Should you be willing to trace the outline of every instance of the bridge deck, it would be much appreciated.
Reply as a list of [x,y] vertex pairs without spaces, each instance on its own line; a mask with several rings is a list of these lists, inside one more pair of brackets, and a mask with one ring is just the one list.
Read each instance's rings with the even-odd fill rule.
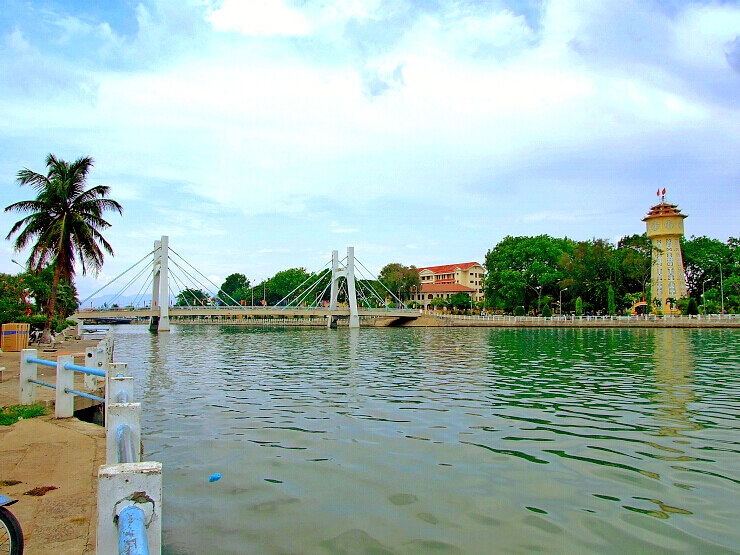
[[[348,307],[339,307],[331,311],[325,307],[300,307],[296,308],[272,307],[169,307],[169,314],[170,318],[199,316],[208,317],[214,316],[225,317],[232,317],[237,316],[258,318],[268,316],[290,317],[297,316],[327,317],[331,315],[337,317],[349,317],[350,312]],[[78,319],[107,318],[129,318],[159,316],[159,308],[152,308],[124,309],[107,309],[83,310],[76,313],[71,317]],[[358,316],[408,318],[417,318],[421,315],[418,310],[402,309],[372,309],[362,308],[358,310]]]

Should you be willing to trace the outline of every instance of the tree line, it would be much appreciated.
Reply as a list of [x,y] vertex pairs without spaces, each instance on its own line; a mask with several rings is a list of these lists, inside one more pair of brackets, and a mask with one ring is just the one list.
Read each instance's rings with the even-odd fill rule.
[[[626,311],[643,298],[649,306],[656,306],[650,298],[650,280],[653,248],[646,234],[623,237],[616,245],[602,239],[576,241],[566,238],[555,238],[548,235],[515,237],[507,236],[486,254],[484,288],[486,307],[505,312],[550,313],[559,311],[562,298],[562,313],[597,313],[612,314]],[[681,241],[689,298],[676,300],[677,306],[687,312],[690,297],[705,311],[715,313],[721,310],[723,289],[725,310],[737,312],[740,305],[740,239],[730,237],[725,243],[714,238],[693,237]]]

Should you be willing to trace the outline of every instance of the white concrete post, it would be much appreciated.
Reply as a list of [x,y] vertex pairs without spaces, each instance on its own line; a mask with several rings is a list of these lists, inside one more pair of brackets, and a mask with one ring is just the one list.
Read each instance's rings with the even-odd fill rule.
[[30,383],[27,379],[37,379],[38,372],[36,363],[31,363],[27,362],[28,357],[37,358],[38,354],[37,349],[24,349],[21,351],[19,381],[19,403],[22,405],[29,405],[35,403],[36,397],[36,384]]
[[117,518],[121,511],[129,506],[134,505],[142,509],[146,517],[146,527],[149,554],[161,555],[162,482],[162,465],[158,462],[140,462],[100,466],[98,473],[98,517],[96,551],[99,555],[107,555],[118,552],[118,539]]
[[141,424],[140,426],[141,403],[112,403],[108,410],[108,424],[106,434],[106,464],[118,464],[118,443],[117,439],[118,427],[121,425],[128,425],[131,429],[136,458],[140,458]]
[[[110,406],[112,404],[123,402],[130,403],[134,402],[133,389],[134,391],[134,378],[129,376],[115,377],[117,376],[111,376],[108,381],[108,387],[105,394],[106,406]],[[117,398],[121,392],[126,393],[125,401],[121,401]],[[108,427],[108,423],[106,419],[106,428]],[[107,409],[106,411],[106,418],[107,416]]]
[[161,250],[159,290],[160,318],[159,317],[158,332],[170,332],[169,315],[169,296],[168,273],[168,236],[162,236],[161,241]]
[[349,328],[360,328],[355,285],[354,264],[354,247],[347,247],[347,261],[346,274],[348,298],[350,313],[349,324]]
[[[85,368],[100,369],[102,368],[102,364],[99,360],[96,348],[87,348],[85,352]],[[97,377],[89,374],[84,374],[84,387],[89,390],[93,390],[97,388]]]
[[[104,417],[106,430],[108,427],[108,409],[111,403],[115,402],[114,386],[115,382],[111,383],[112,378],[116,377],[120,374],[126,377],[128,373],[127,368],[127,363],[117,362],[119,363],[110,363],[108,369],[106,370],[105,387],[105,415]],[[133,392],[132,390],[129,402],[133,402]]]
[[64,369],[64,364],[74,364],[74,356],[57,356],[56,384],[55,411],[56,418],[68,418],[73,416],[74,410],[74,395],[65,391],[67,389],[74,389],[74,371]]

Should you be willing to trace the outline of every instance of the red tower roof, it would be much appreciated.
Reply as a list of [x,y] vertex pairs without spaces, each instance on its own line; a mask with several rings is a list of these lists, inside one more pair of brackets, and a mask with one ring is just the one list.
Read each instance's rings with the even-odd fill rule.
[[676,216],[684,218],[688,216],[681,213],[681,212],[677,205],[667,203],[664,201],[652,207],[651,208],[647,215],[642,221],[646,221],[646,220],[659,217]]

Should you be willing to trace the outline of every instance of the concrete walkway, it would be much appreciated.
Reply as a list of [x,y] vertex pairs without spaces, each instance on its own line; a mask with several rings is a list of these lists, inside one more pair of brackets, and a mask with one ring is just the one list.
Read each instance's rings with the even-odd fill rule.
[[[0,426],[0,491],[20,501],[10,508],[21,524],[25,538],[27,555],[41,554],[74,555],[94,553],[97,521],[97,474],[99,466],[105,463],[105,435],[102,427],[72,418],[56,420],[52,415],[20,421],[12,426]],[[39,497],[23,494],[33,489],[53,486],[57,488]],[[16,481],[20,484],[4,486],[1,481]]]
[[[54,390],[38,387],[37,398],[48,407],[49,415],[20,421],[12,426],[0,426],[0,492],[19,500],[11,509],[23,527],[26,555],[46,554],[75,555],[95,553],[97,518],[97,474],[99,466],[105,463],[105,433],[103,427],[71,418],[58,420],[54,418]],[[0,352],[0,367],[5,367],[0,384],[0,406],[18,405],[20,352]],[[75,363],[84,364],[84,348],[96,346],[97,341],[78,341],[70,338],[55,350],[39,348],[39,358],[54,360],[59,355],[80,353]],[[55,383],[55,371],[51,368],[39,367],[39,380]],[[57,487],[41,496],[23,495],[28,491],[49,486]],[[79,373],[75,379],[75,386],[83,389],[83,376]],[[11,481],[20,481],[15,485],[2,485]]]

